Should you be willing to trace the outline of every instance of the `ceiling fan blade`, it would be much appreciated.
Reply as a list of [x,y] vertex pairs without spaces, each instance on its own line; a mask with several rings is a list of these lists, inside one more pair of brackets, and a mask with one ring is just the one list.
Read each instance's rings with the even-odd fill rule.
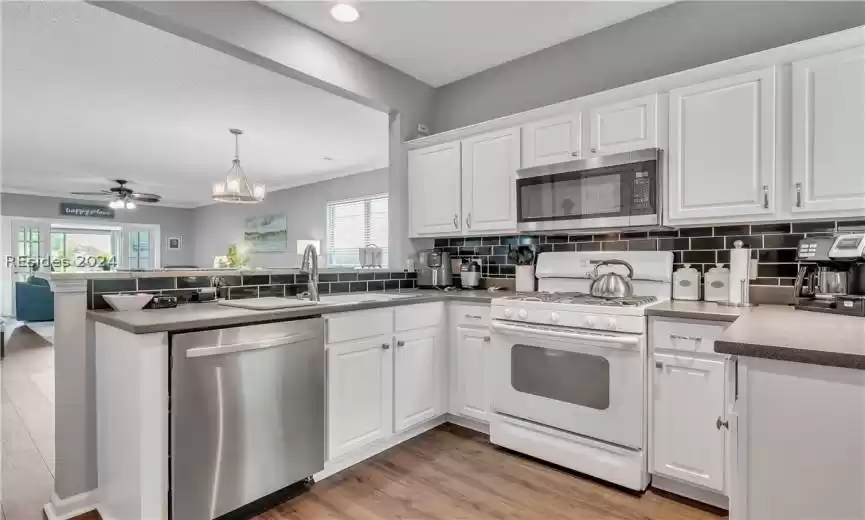
[[94,192],[70,192],[71,195],[101,195],[103,196],[108,195],[112,195],[113,194],[109,191],[103,190],[104,191]]
[[136,200],[136,201],[153,203],[161,201],[162,196],[155,194],[134,192],[130,194],[130,197]]

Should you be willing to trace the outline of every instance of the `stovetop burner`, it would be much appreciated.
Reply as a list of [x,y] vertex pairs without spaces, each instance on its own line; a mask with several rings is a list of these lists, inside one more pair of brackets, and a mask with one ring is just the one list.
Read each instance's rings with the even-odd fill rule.
[[653,296],[637,296],[614,298],[605,298],[593,296],[589,294],[576,292],[569,293],[565,292],[555,293],[540,292],[536,293],[528,293],[505,297],[506,300],[531,302],[537,302],[563,304],[598,305],[603,306],[640,306],[655,302],[657,298]]

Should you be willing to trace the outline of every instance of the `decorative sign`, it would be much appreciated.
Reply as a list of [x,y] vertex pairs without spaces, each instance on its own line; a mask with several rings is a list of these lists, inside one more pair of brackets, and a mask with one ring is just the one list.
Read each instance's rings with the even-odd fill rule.
[[60,216],[92,218],[111,219],[115,219],[115,209],[100,205],[62,202],[60,205]]

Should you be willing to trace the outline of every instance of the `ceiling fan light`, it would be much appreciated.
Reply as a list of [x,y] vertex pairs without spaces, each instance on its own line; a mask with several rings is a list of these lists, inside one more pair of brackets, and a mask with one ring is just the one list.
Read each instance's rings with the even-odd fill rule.
[[226,190],[226,186],[224,182],[221,182],[213,184],[212,193],[215,196],[221,195],[225,194]]
[[132,210],[136,208],[136,206],[133,202],[129,201],[128,200],[125,204],[125,208],[129,210]]
[[109,207],[113,209],[121,209],[123,206],[123,202],[118,200],[114,200],[109,203]]

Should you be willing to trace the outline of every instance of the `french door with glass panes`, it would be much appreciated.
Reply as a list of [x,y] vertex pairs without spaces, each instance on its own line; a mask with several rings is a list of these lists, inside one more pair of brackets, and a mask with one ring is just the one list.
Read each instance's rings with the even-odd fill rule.
[[50,260],[51,251],[50,244],[50,225],[45,222],[25,220],[12,220],[12,248],[11,252],[13,259],[11,266],[13,281],[25,281],[34,271],[50,271],[47,265]]
[[128,269],[139,270],[146,270],[158,268],[156,258],[156,244],[154,242],[154,234],[151,229],[140,227],[124,226],[122,253],[122,257],[120,260],[122,266]]

